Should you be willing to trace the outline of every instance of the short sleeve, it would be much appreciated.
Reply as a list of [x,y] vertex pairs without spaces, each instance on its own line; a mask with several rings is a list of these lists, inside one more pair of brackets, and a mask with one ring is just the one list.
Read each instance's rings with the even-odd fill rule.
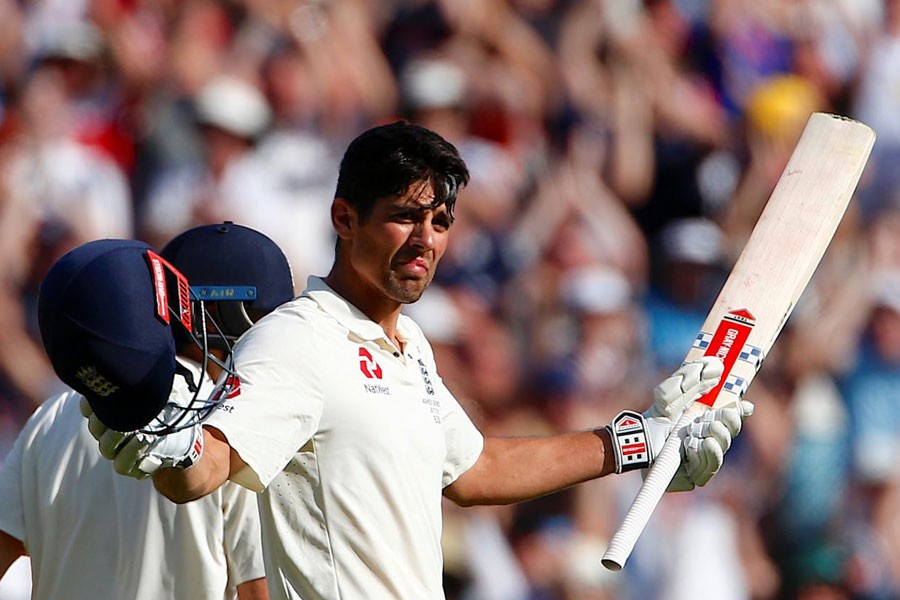
[[441,404],[443,413],[442,418],[447,452],[443,470],[442,486],[446,487],[451,484],[474,464],[482,452],[484,443],[483,436],[456,400],[441,382],[440,386],[443,390]]
[[248,466],[232,477],[233,481],[256,492],[262,491],[283,469],[301,446],[307,443],[318,427],[323,407],[323,400],[318,379],[315,336],[311,331],[311,325],[298,318],[279,317],[274,313],[257,323],[236,345],[233,356],[233,367],[236,378],[229,389],[228,397],[210,417],[206,423],[222,432],[232,448]]

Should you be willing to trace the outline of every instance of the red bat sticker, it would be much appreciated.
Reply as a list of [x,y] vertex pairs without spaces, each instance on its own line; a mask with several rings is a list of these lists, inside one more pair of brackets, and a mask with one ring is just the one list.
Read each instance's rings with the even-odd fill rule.
[[718,385],[702,396],[696,401],[712,407],[740,355],[755,324],[755,317],[745,308],[731,311],[723,316],[705,351],[703,356],[717,356],[724,362],[724,371]]

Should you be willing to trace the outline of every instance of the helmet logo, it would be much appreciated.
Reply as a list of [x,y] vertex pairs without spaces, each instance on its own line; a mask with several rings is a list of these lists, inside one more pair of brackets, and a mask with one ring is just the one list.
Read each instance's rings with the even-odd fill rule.
[[95,366],[82,366],[76,372],[74,376],[96,395],[102,397],[106,397],[118,391],[119,387],[111,382],[98,372]]
[[383,375],[382,367],[376,362],[370,352],[365,347],[360,347],[359,350],[360,364],[360,368],[365,377],[369,379],[382,379]]
[[191,296],[191,290],[187,278],[169,262],[149,249],[146,253],[154,283],[157,316],[165,323],[170,323],[169,310],[169,298],[166,281],[166,271],[170,272],[176,279],[178,298],[178,318],[187,331],[192,331]]
[[157,314],[161,320],[166,323],[170,322],[168,311],[168,297],[164,271],[161,257],[148,250],[147,255],[150,266],[153,279],[156,302],[156,308]]

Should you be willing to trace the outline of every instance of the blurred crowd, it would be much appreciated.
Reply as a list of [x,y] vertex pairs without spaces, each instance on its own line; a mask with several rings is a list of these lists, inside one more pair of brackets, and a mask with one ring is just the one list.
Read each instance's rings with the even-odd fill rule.
[[518,506],[445,510],[445,584],[449,600],[891,599],[900,597],[900,169],[892,163],[900,158],[900,0],[0,0],[0,251],[7,265],[0,281],[0,457],[36,405],[60,387],[40,347],[34,311],[38,283],[53,260],[79,243],[103,237],[132,237],[159,246],[189,226],[228,219],[261,230],[281,245],[293,265],[298,292],[309,274],[326,274],[334,244],[328,215],[341,151],[364,127],[401,118],[432,128],[458,146],[473,174],[460,199],[450,247],[424,299],[407,308],[433,342],[442,375],[483,431],[491,435],[543,433],[603,425],[622,409],[647,407],[655,384],[678,367],[765,204],[811,111],[837,112],[866,122],[879,136],[855,199],[820,267],[747,395],[757,406],[719,475],[705,489],[665,496],[622,573],[607,573],[598,561],[641,482],[638,474],[600,480]]

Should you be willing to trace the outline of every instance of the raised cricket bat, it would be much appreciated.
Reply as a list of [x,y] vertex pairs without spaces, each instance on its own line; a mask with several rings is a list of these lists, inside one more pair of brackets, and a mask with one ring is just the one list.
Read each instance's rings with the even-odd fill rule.
[[821,260],[843,216],[857,185],[874,143],[875,135],[871,128],[859,122],[836,115],[813,113],[743,250],[719,294],[685,360],[690,361],[705,355],[718,355],[724,362],[724,372],[718,385],[696,401],[685,412],[650,469],[622,524],[611,540],[601,563],[608,569],[618,572],[623,566],[680,464],[680,438],[675,434],[708,408],[730,404],[740,399],[753,379]]

